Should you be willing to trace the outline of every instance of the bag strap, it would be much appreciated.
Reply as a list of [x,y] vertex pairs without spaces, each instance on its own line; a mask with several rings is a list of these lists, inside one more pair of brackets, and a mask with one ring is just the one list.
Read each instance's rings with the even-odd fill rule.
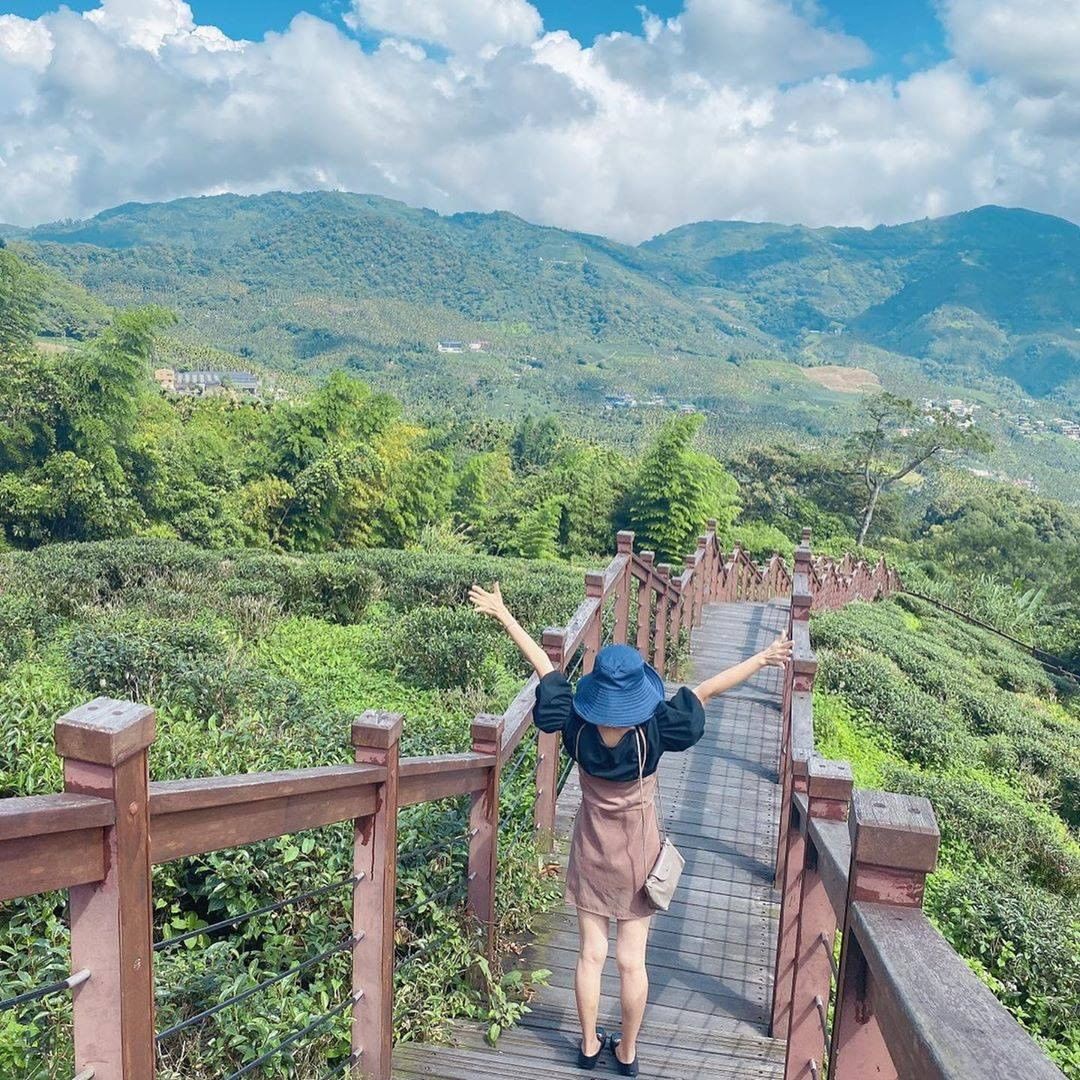
[[640,806],[642,826],[641,831],[642,863],[648,875],[651,869],[648,865],[645,844],[646,819],[644,798],[643,779],[644,755],[646,743],[645,736],[639,727],[635,727],[635,747],[637,751],[638,762]]

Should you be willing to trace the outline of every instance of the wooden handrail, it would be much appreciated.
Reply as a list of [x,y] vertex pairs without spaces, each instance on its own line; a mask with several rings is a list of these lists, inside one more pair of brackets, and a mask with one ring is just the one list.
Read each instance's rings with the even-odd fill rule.
[[[773,1035],[787,1039],[785,1080],[863,1080],[867,1076],[912,1077],[928,1080],[979,1080],[1020,1076],[1049,1080],[1063,1075],[934,928],[921,910],[925,879],[936,863],[939,831],[927,800],[882,792],[852,791],[849,765],[820,758],[814,746],[812,688],[817,668],[807,617],[811,608],[828,610],[858,599],[876,599],[900,588],[900,578],[881,560],[872,568],[862,560],[813,560],[805,532],[792,577],[793,663],[784,686],[781,749],[782,812],[777,858],[777,879],[781,902],[772,1020]],[[839,930],[842,957],[835,973],[832,951]]]
[[[398,809],[452,796],[470,797],[468,910],[484,928],[492,949],[499,810],[499,772],[530,729],[537,682],[532,675],[500,717],[476,717],[469,752],[399,758],[400,716],[368,712],[352,726],[355,764],[148,783],[147,754],[154,737],[154,712],[141,704],[96,699],[57,722],[57,749],[65,758],[66,793],[0,800],[0,900],[63,887],[72,891],[72,954],[92,975],[75,1002],[76,1069],[92,1067],[106,1080],[150,1080],[153,1074],[153,1005],[150,936],[150,865],[340,822],[354,822],[354,958],[353,1043],[374,1080],[389,1077],[395,874],[396,816]],[[588,671],[601,643],[605,609],[614,602],[615,641],[626,641],[636,611],[638,647],[668,675],[681,638],[692,632],[708,603],[792,597],[796,659],[785,685],[785,784],[797,763],[802,777],[812,756],[811,684],[815,667],[805,617],[811,608],[890,591],[899,579],[885,566],[856,565],[849,581],[824,588],[806,547],[791,568],[777,555],[760,567],[737,545],[728,557],[717,542],[715,522],[710,522],[678,572],[633,549],[633,533],[619,533],[617,553],[604,570],[586,575],[585,596],[565,626],[544,631],[544,645],[556,667],[563,668],[584,645],[583,670]],[[538,742],[535,816],[540,844],[551,838],[560,752],[558,736],[540,735]]]

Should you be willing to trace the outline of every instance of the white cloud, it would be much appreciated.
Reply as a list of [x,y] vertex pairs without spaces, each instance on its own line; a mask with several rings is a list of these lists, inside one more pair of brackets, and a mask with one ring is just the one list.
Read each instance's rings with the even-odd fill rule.
[[[508,209],[533,220],[636,240],[692,219],[733,217],[821,223],[874,224],[957,210],[988,201],[1023,204],[1080,219],[1080,106],[1057,42],[1033,31],[1026,45],[992,47],[984,26],[975,37],[969,0],[952,0],[944,13],[957,58],[899,80],[857,77],[869,54],[865,44],[821,23],[811,5],[780,0],[689,0],[676,20],[645,15],[642,34],[607,35],[587,46],[559,29],[545,32],[534,8],[522,0],[355,0],[354,14],[382,43],[366,49],[342,27],[306,14],[260,41],[235,41],[195,20],[181,0],[108,0],[85,17],[63,9],[33,21],[0,15],[0,219],[21,224],[87,214],[124,201],[164,199],[186,194],[336,187],[379,193],[443,210]],[[992,10],[1022,10],[1026,0],[991,0]]]
[[528,45],[540,35],[543,24],[538,10],[526,0],[352,0],[352,12],[348,18],[350,25],[377,33],[413,39],[445,47],[452,53],[463,55],[487,54],[504,45]]
[[961,62],[994,75],[1009,78],[1026,90],[1050,97],[1064,89],[1080,90],[1080,4],[1075,0],[944,0],[942,11],[952,49]]

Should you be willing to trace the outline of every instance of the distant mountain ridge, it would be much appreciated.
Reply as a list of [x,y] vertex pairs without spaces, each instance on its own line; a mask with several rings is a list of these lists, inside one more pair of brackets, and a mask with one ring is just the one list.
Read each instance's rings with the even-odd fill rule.
[[[713,221],[684,225],[635,247],[581,233],[533,225],[509,213],[442,215],[376,196],[317,192],[191,198],[156,204],[124,204],[89,219],[7,231],[6,235],[110,303],[165,300],[213,328],[212,342],[271,362],[331,365],[345,353],[363,358],[399,347],[420,350],[439,325],[457,333],[483,326],[537,340],[543,348],[638,349],[700,357],[765,354],[813,363],[814,335],[834,335],[829,358],[843,362],[859,343],[913,360],[932,377],[955,382],[987,376],[1012,380],[1031,396],[1080,396],[1080,226],[1028,210],[988,206],[938,219],[867,229]],[[364,315],[341,311],[366,303]],[[269,312],[258,296],[272,296]]]

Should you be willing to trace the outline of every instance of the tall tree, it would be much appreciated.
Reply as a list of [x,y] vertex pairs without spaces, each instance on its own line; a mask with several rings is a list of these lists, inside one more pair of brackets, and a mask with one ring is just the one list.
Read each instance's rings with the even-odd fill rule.
[[693,548],[696,536],[708,518],[715,517],[722,528],[728,526],[739,513],[738,485],[716,459],[692,449],[692,441],[701,423],[700,414],[673,418],[664,425],[642,459],[629,494],[629,524],[635,531],[642,546],[654,549],[661,560],[679,559]]
[[25,352],[29,348],[38,329],[40,276],[0,241],[0,356]]
[[848,450],[856,473],[861,479],[865,492],[857,541],[863,547],[871,527],[879,500],[883,493],[917,469],[948,453],[986,454],[992,451],[993,444],[989,437],[972,423],[954,416],[950,411],[935,408],[920,412],[910,400],[883,392],[869,399],[866,405],[867,426],[850,437]]

